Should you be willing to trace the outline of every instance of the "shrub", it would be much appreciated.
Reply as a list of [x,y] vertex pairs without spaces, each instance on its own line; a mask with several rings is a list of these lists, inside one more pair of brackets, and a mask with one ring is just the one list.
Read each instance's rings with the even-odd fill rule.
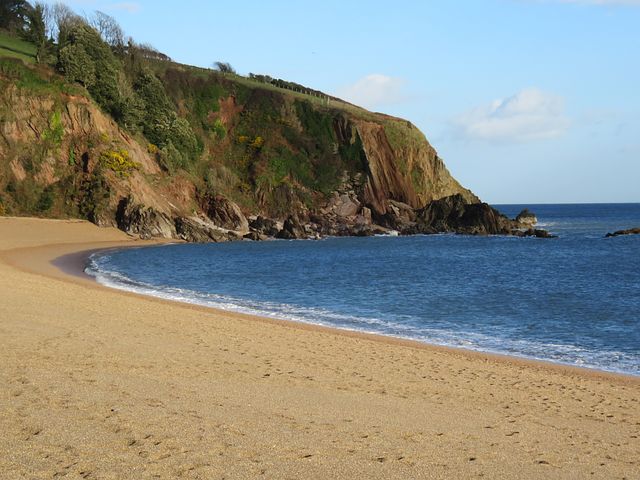
[[201,150],[199,142],[188,121],[177,116],[161,82],[156,76],[147,71],[141,71],[135,81],[134,88],[144,106],[144,115],[142,121],[143,131],[148,140],[162,150],[166,166],[170,168],[176,167],[183,168],[188,168],[197,157]]
[[217,139],[221,140],[225,138],[227,132],[225,127],[224,124],[221,119],[216,119],[213,125],[213,131]]
[[51,209],[53,205],[54,201],[54,196],[53,189],[48,185],[41,193],[38,199],[36,204],[35,209],[38,213],[43,213]]
[[[213,78],[203,81],[186,80],[184,77],[178,77],[185,83],[181,85],[180,93],[176,92],[171,96],[174,98],[182,96],[190,103],[189,108],[194,125],[200,124],[204,130],[216,130],[217,119],[212,124],[211,119],[211,113],[219,111],[220,107],[218,100],[226,94],[224,88]],[[175,75],[172,71],[172,75],[168,78],[165,77],[165,81],[171,81]]]
[[309,102],[295,100],[295,106],[297,115],[304,129],[305,133],[315,141],[319,145],[326,147],[330,144],[336,142],[335,133],[333,127],[333,120],[331,116],[323,112],[315,110]]
[[62,122],[62,118],[61,113],[58,109],[51,114],[48,127],[43,133],[42,137],[44,141],[49,146],[55,147],[59,147],[62,141],[64,134],[64,126]]
[[136,131],[140,129],[141,123],[144,116],[144,104],[135,91],[127,78],[123,72],[118,72],[118,79],[117,83],[118,91],[118,100],[114,105],[112,115],[118,123],[131,131]]
[[121,149],[123,150],[109,150],[103,151],[100,157],[102,165],[106,168],[113,171],[118,175],[126,178],[135,170],[139,169],[139,164],[131,159],[127,150]]
[[71,166],[75,166],[76,164],[76,158],[75,149],[73,145],[70,145],[69,148],[68,161],[68,165]]
[[166,170],[173,173],[176,169],[185,169],[188,165],[188,159],[175,147],[171,141],[168,141],[160,151],[159,160],[162,167]]
[[260,150],[264,144],[264,140],[263,137],[259,136],[256,136],[249,146],[253,148],[253,149]]
[[96,223],[102,211],[107,207],[110,196],[110,192],[109,185],[98,170],[88,178],[84,179],[80,187],[79,195],[77,199],[78,205],[78,210],[80,215],[92,222]]
[[177,117],[174,113],[168,134],[168,137],[175,147],[186,156],[187,159],[194,160],[197,156],[200,149],[199,147],[198,140],[188,121],[183,118]]
[[276,152],[267,152],[267,155],[271,155],[266,164],[266,169],[260,176],[259,183],[273,187],[286,183],[286,178],[294,179],[304,185],[312,188],[314,184],[312,166],[308,158],[300,154],[295,154],[285,147],[279,147]]

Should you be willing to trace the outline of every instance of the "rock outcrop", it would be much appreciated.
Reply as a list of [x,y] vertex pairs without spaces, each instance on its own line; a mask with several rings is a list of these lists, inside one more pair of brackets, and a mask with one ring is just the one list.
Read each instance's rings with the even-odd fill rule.
[[177,233],[173,220],[165,214],[156,210],[152,207],[146,207],[135,202],[132,196],[124,198],[119,202],[116,214],[116,220],[118,228],[131,235],[138,235],[142,238],[146,239],[155,237],[166,238],[177,238]]
[[515,221],[520,224],[527,226],[532,226],[538,223],[536,215],[525,208],[516,216]]
[[276,234],[276,238],[283,239],[300,239],[309,238],[310,233],[306,230],[304,225],[294,216],[289,216],[285,221],[281,230]]
[[432,202],[416,212],[416,221],[417,231],[421,233],[436,233],[451,232],[478,235],[492,235],[501,234],[506,235],[511,234],[513,227],[512,221],[492,207],[485,203],[469,203],[460,195],[453,195]]
[[354,124],[362,144],[367,163],[367,174],[363,195],[363,203],[368,206],[377,217],[383,217],[389,213],[389,199],[407,205],[414,209],[420,208],[430,201],[456,194],[461,195],[469,204],[480,201],[472,192],[464,188],[452,177],[433,147],[428,142],[422,133],[409,122],[400,125],[395,121],[390,120],[380,123],[368,121],[354,120]]
[[557,238],[557,236],[552,234],[545,230],[539,229],[530,228],[525,230],[519,230],[517,229],[512,231],[511,234],[515,236],[524,237],[549,238]]
[[205,196],[203,203],[203,207],[206,214],[213,223],[218,226],[230,230],[247,233],[249,229],[248,221],[238,206],[238,205],[221,195]]
[[275,237],[282,228],[282,225],[279,225],[278,222],[272,219],[261,216],[257,216],[256,218],[250,221],[250,225],[251,231],[257,234],[259,239],[260,236],[269,237]]
[[605,237],[614,237],[618,236],[629,235],[640,234],[640,227],[634,227],[636,228],[632,228],[623,230],[619,230],[612,233],[610,232],[605,235]]
[[189,242],[203,243],[208,242],[223,242],[235,240],[241,238],[241,233],[224,229],[217,226],[210,220],[197,217],[176,217],[175,222],[176,232],[182,240]]

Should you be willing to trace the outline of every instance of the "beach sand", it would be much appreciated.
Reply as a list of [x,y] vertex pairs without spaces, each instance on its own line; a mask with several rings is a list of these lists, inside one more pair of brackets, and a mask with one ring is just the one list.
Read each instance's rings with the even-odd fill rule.
[[108,289],[78,275],[78,252],[117,245],[145,245],[114,229],[99,228],[85,222],[0,218],[0,479],[34,478],[143,479],[150,478],[228,479],[263,478],[291,479],[366,478],[486,478],[639,479],[640,475],[640,379],[542,363],[454,350],[189,306]]

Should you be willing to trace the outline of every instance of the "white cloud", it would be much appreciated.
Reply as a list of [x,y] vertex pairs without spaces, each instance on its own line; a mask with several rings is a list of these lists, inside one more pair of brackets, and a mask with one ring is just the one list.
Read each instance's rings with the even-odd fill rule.
[[570,123],[564,112],[564,101],[562,97],[542,91],[536,88],[527,88],[512,96],[494,101],[488,105],[478,107],[464,113],[453,120],[454,129],[465,138],[493,141],[525,141],[556,137],[566,132]]
[[354,83],[343,87],[337,90],[336,96],[355,104],[369,109],[378,108],[382,106],[401,103],[407,100],[409,96],[404,92],[406,82],[400,78],[387,76],[380,74],[370,74],[360,79]]

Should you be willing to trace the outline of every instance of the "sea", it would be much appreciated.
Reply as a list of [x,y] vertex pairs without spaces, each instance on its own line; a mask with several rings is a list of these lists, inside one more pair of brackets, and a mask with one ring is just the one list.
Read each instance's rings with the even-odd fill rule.
[[[640,204],[543,204],[526,206],[537,215],[539,226],[558,236],[551,239],[498,236],[429,235],[326,238],[319,240],[286,240],[153,246],[100,252],[91,256],[85,271],[106,286],[172,300],[268,317],[416,340],[420,342],[515,356],[638,376],[640,372],[640,234],[606,238],[605,233],[640,226]],[[525,205],[495,205],[502,212],[513,218]]]

